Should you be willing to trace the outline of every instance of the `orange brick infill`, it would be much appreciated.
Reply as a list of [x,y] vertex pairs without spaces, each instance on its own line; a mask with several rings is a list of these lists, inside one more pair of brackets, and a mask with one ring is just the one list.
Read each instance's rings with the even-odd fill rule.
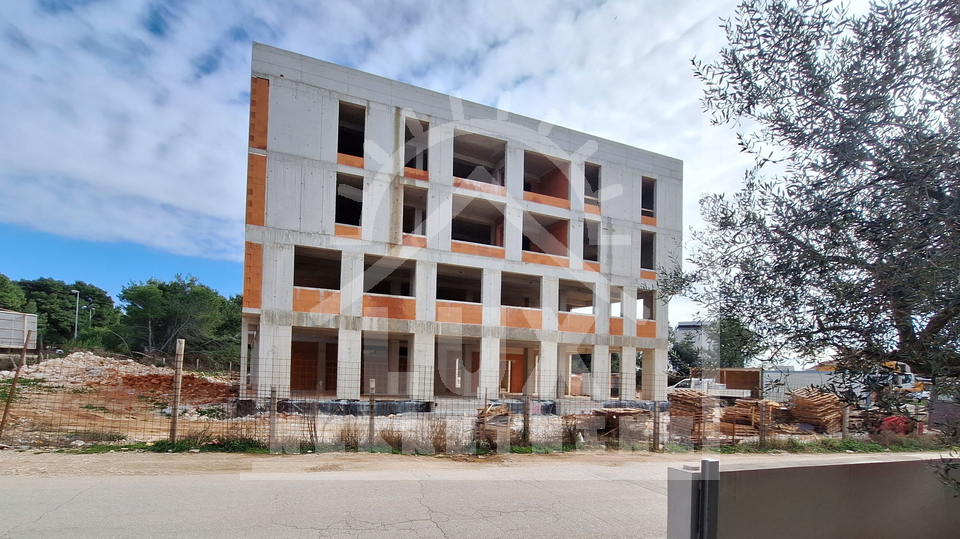
[[245,242],[243,300],[242,298],[243,307],[259,309],[262,305],[262,277],[263,255],[263,248],[261,244],[249,242]]
[[269,99],[269,80],[257,77],[253,77],[251,81],[250,106],[249,147],[265,150],[267,149],[267,134]]

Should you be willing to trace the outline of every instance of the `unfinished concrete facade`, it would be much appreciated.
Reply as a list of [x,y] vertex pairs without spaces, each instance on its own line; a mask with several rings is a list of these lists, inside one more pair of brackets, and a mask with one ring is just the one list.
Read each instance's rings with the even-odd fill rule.
[[[263,399],[273,387],[280,398],[359,399],[374,385],[378,396],[428,401],[441,397],[494,398],[517,393],[549,400],[575,392],[606,401],[617,377],[623,399],[636,395],[634,356],[642,351],[642,399],[664,400],[667,362],[667,307],[657,299],[656,271],[680,260],[682,162],[670,158],[257,43],[253,49],[243,305],[242,397]],[[591,372],[577,388],[572,382],[572,364],[587,361]],[[622,377],[611,371],[611,356],[620,353]]]

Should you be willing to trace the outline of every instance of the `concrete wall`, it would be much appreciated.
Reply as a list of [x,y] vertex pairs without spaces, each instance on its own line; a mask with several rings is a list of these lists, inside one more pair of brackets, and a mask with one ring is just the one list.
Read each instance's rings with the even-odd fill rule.
[[926,460],[732,471],[720,471],[718,537],[732,539],[885,538],[960,538],[960,499],[953,497],[954,492],[939,482]]

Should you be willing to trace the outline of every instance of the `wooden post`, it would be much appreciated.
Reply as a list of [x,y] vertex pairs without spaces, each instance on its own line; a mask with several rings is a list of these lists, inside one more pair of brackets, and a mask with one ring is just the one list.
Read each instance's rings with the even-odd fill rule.
[[521,442],[524,447],[531,447],[530,438],[530,419],[531,411],[530,396],[524,396],[523,401],[523,428]]
[[759,440],[761,447],[766,443],[766,410],[765,401],[761,399],[759,402],[760,406],[760,411],[759,432]]
[[170,443],[176,443],[178,432],[178,421],[181,396],[183,367],[184,339],[177,339],[176,344],[176,352],[174,364],[173,393],[173,401],[171,410]]
[[28,347],[32,331],[33,330],[27,330],[23,348],[22,347],[20,361],[16,368],[14,376],[12,380],[7,399],[5,405],[3,414],[0,420],[0,441],[2,437],[7,421],[10,407],[14,398],[17,385],[21,370],[25,364],[27,347]]
[[849,439],[849,418],[850,420],[849,412],[850,414],[849,404],[844,404],[842,408],[842,418],[841,430],[843,439]]
[[376,382],[376,378],[371,378],[369,384],[370,389],[369,402],[369,424],[368,441],[369,449],[372,451],[374,447],[375,437],[375,402]]
[[659,401],[653,401],[653,433],[650,446],[650,452],[659,452],[660,423]]

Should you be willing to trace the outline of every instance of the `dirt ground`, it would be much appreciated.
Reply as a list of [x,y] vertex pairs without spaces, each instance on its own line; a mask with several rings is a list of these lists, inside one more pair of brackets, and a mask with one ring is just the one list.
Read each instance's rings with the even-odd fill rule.
[[515,467],[553,466],[564,463],[587,463],[596,465],[619,466],[633,462],[672,462],[697,460],[701,455],[694,453],[674,453],[660,454],[607,451],[587,451],[547,454],[496,454],[484,456],[462,455],[425,456],[359,453],[337,453],[286,455],[260,455],[217,453],[181,453],[171,454],[129,451],[94,454],[83,454],[8,450],[0,451],[0,475],[98,476],[103,475],[149,475],[257,473],[301,473],[356,470],[377,471],[428,469],[461,469],[494,466]]

